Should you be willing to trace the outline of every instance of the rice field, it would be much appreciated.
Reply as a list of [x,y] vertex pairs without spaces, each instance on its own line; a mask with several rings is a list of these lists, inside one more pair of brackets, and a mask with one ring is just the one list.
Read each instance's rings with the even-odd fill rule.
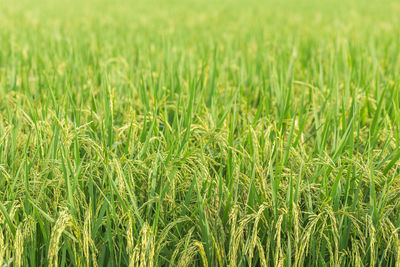
[[0,266],[368,266],[400,266],[400,2],[393,0],[281,0],[167,0],[0,0]]

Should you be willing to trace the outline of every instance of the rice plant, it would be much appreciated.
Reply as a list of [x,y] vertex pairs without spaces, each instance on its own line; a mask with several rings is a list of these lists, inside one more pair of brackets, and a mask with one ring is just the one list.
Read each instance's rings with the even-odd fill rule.
[[0,266],[400,266],[400,2],[393,0],[298,0],[220,0],[85,0],[0,0]]

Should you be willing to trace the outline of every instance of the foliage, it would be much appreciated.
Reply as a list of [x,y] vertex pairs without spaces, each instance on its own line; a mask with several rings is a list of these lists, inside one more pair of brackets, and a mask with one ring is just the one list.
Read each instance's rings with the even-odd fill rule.
[[0,0],[0,266],[312,266],[392,266],[400,264],[400,104],[399,86],[400,4],[396,1],[322,1],[310,0],[226,1],[196,0],[154,1]]

